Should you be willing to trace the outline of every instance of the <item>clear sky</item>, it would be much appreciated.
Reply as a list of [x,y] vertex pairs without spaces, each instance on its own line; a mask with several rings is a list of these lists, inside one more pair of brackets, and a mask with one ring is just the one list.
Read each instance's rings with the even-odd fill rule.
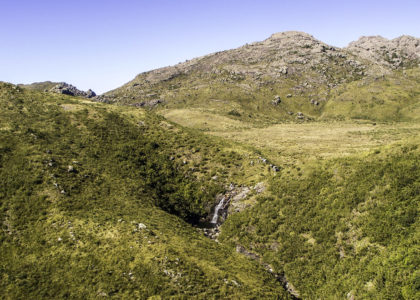
[[265,39],[273,33],[290,30],[304,31],[329,44],[336,46],[343,46],[363,35],[381,35],[387,38],[393,38],[405,34],[420,37],[420,0],[401,0],[397,1],[379,0],[329,0],[325,1],[289,0],[283,1],[263,0],[66,0],[0,0],[0,80],[15,83],[28,83],[48,80],[69,82],[84,90],[90,88],[99,93],[115,88],[130,80],[139,73],[217,51],[238,47],[244,44]]

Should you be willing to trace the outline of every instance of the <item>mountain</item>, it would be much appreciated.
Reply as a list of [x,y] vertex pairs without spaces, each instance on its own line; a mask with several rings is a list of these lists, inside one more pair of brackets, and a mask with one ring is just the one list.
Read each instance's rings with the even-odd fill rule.
[[417,299],[420,293],[416,271],[418,247],[418,188],[420,179],[418,170],[420,133],[420,75],[419,38],[404,36],[391,40],[378,37],[363,37],[344,48],[330,46],[303,32],[286,32],[275,34],[263,41],[193,59],[176,65],[142,73],[122,87],[104,94],[99,100],[109,103],[128,105],[154,111],[179,124],[248,148],[261,153],[258,165],[268,159],[281,170],[265,179],[269,191],[240,212],[231,211],[221,229],[219,240],[247,256],[269,265],[276,272],[284,274],[290,293],[304,299]]
[[[378,97],[392,98],[391,92],[396,88],[399,92],[418,93],[418,85],[412,86],[418,80],[419,50],[419,39],[405,36],[390,41],[379,37],[364,37],[342,49],[330,46],[305,33],[292,31],[274,34],[266,40],[246,45],[236,49],[219,52],[167,67],[139,74],[135,79],[115,90],[105,93],[102,101],[151,107],[166,111],[167,116],[168,110],[183,109],[196,110],[253,123],[270,123],[282,121],[357,117],[358,113],[349,108],[341,116],[337,116],[327,103],[339,101],[339,93],[357,84],[366,86],[377,85],[374,81],[384,79],[382,86],[385,95],[378,94]],[[383,121],[393,114],[388,114],[378,119],[373,112],[373,116],[362,116],[367,119]],[[221,111],[217,107],[219,101],[226,102]],[[369,101],[375,110],[379,105],[374,101]],[[389,106],[385,99],[385,104],[378,109]],[[398,83],[391,82],[396,76]]]
[[177,65],[143,73],[120,88],[92,98],[80,93],[63,93],[50,81],[24,87],[0,82],[0,242],[0,298],[93,298],[101,297],[155,299],[420,299],[419,271],[420,131],[420,74],[417,38],[404,36],[393,40],[376,37],[363,37],[344,48],[332,47],[303,32],[276,33],[264,41],[194,59]]

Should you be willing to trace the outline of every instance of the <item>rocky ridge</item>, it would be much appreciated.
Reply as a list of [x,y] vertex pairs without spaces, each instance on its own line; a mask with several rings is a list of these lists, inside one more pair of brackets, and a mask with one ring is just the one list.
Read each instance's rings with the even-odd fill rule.
[[115,99],[120,102],[131,103],[140,101],[137,100],[149,101],[155,99],[166,98],[177,93],[181,86],[170,86],[170,93],[163,87],[178,79],[182,79],[188,82],[188,89],[199,90],[211,85],[219,83],[226,85],[236,85],[243,83],[243,88],[251,92],[259,87],[269,84],[281,83],[289,78],[296,82],[296,90],[320,86],[332,87],[343,81],[350,81],[364,75],[365,70],[368,66],[347,50],[342,49],[328,45],[303,32],[291,31],[274,34],[264,41],[247,44],[236,49],[223,51],[197,58],[172,66],[162,68],[139,74],[134,80],[115,90],[108,92],[104,96]]
[[96,93],[90,89],[87,91],[82,91],[78,89],[74,86],[70,84],[63,82],[61,82],[56,85],[47,91],[51,92],[65,95],[76,96],[88,98],[92,98],[96,96]]
[[394,39],[389,40],[381,36],[364,36],[355,41],[350,43],[345,49],[374,64],[382,65],[386,68],[397,69],[397,68],[414,66],[420,64],[420,39],[410,36],[405,35]]
[[210,98],[220,99],[220,93],[231,94],[233,90],[239,90],[243,98],[258,98],[264,90],[272,91],[271,99],[265,101],[274,104],[270,109],[275,110],[280,101],[275,99],[289,98],[289,102],[310,103],[308,112],[321,111],[323,105],[328,99],[331,91],[341,85],[366,78],[377,78],[388,74],[394,70],[418,66],[420,62],[420,39],[409,36],[402,36],[391,41],[379,36],[371,37],[363,37],[344,48],[335,47],[322,42],[307,33],[295,31],[274,33],[264,41],[251,43],[238,48],[219,52],[192,59],[176,65],[157,69],[139,74],[136,78],[119,88],[103,94],[97,100],[103,102],[116,102],[139,106],[158,107],[165,105],[185,103],[194,104],[196,98],[203,94]]

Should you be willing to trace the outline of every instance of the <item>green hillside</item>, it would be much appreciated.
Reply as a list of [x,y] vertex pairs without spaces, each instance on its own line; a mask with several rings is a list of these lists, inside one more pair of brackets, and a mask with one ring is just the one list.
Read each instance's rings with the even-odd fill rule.
[[390,40],[378,36],[363,37],[344,48],[332,47],[305,33],[293,31],[275,34],[263,41],[193,59],[176,65],[142,73],[121,87],[98,96],[91,91],[83,92],[66,83],[61,84],[90,99],[61,95],[62,89],[50,89],[51,82],[20,86],[0,82],[0,290],[0,299],[41,298],[196,299],[420,299],[420,40],[409,35]]
[[396,71],[389,75],[382,78],[369,78],[346,85],[336,90],[322,112],[322,119],[356,119],[377,121],[384,122],[407,121],[418,121],[420,117],[420,68],[414,68],[403,71]]
[[230,216],[224,225],[221,240],[228,242],[238,244],[263,257],[265,262],[271,264],[277,270],[283,270],[303,299],[342,299],[353,296],[357,299],[418,299],[420,295],[420,275],[419,271],[420,237],[419,215],[420,203],[420,163],[419,138],[414,141],[390,147],[382,147],[369,154],[356,155],[346,158],[334,159],[327,162],[310,165],[300,170],[300,174],[295,176],[291,173],[285,171],[271,182],[272,197],[262,197],[253,208]]
[[[203,171],[200,178],[179,163],[179,159],[170,159],[174,152],[189,157],[199,152],[216,158],[225,154],[227,144],[213,145],[210,140],[164,121],[161,117],[139,110],[93,103],[81,99],[24,90],[9,84],[0,84],[0,175],[1,179],[0,198],[1,212],[0,253],[1,298],[92,298],[101,297],[155,299],[172,297],[177,298],[288,298],[282,286],[260,266],[237,253],[232,249],[207,238],[197,229],[190,225],[208,214],[214,203],[214,196],[223,186],[206,179],[211,175]],[[229,167],[213,167],[197,158],[196,167],[208,168],[209,173],[220,171],[222,176],[229,177]]]

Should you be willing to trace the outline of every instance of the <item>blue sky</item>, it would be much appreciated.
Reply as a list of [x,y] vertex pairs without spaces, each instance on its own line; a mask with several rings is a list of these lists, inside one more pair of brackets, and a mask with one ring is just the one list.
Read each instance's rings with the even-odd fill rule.
[[70,1],[60,0],[0,0],[0,80],[15,83],[28,83],[48,80],[69,82],[85,90],[89,88],[101,93],[117,87],[130,80],[139,73],[152,69],[173,64],[213,52],[237,47],[247,43],[265,39],[273,33],[290,30],[304,31],[327,43],[337,46],[343,46],[363,35],[381,35],[390,39],[405,34],[420,37],[420,0],[389,1],[385,0],[321,1],[291,0],[285,1],[263,0],[137,0],[74,0]]

